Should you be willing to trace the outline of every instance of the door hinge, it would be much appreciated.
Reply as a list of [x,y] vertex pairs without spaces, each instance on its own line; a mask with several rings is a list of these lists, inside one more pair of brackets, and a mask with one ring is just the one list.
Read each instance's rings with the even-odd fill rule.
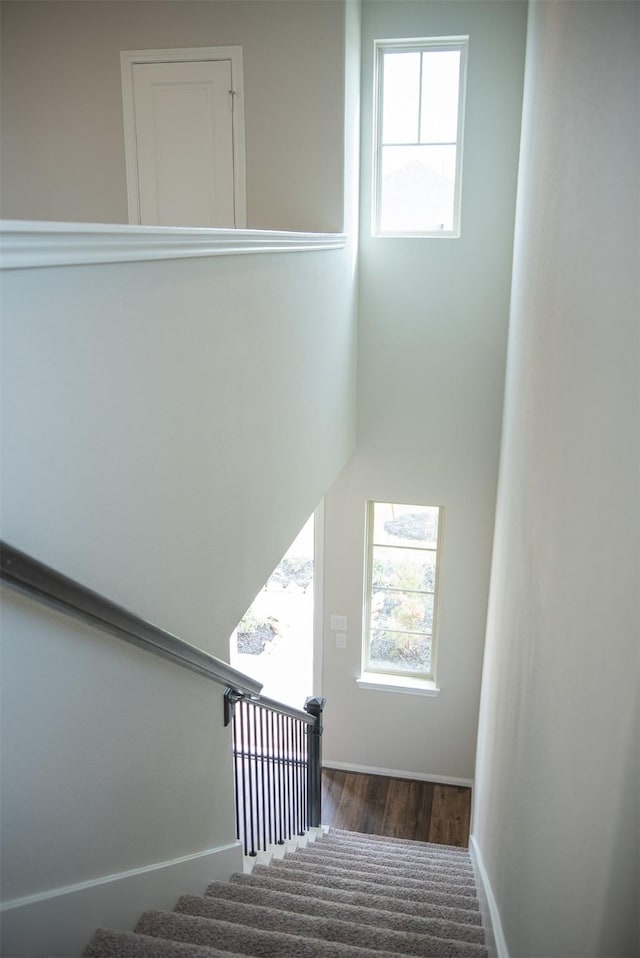
[[236,94],[236,91],[232,90],[229,90],[230,100],[230,110],[233,111],[234,109],[234,102]]

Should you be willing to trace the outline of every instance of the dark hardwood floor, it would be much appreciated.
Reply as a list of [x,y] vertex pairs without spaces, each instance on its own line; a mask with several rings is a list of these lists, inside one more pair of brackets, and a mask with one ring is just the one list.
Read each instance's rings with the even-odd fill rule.
[[322,769],[322,823],[344,829],[371,834],[468,847],[471,804],[471,788],[379,776],[332,769]]

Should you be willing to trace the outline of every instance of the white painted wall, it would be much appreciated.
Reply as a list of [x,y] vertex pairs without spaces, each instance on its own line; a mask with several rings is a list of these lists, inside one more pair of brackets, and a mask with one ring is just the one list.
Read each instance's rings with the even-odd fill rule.
[[[327,698],[324,752],[326,760],[461,780],[473,778],[480,679],[492,537],[502,401],[525,38],[526,5],[516,2],[408,3],[395,1],[363,4],[362,159],[359,349],[360,430],[357,451],[326,498],[325,559],[325,660],[323,693]],[[372,239],[369,232],[373,38],[450,35],[470,34],[461,239]],[[438,699],[358,689],[355,679],[360,674],[365,501],[369,499],[444,505],[446,518],[442,559],[439,627],[438,680],[442,690]],[[328,628],[331,612],[348,615],[348,648],[336,650],[334,633]]]
[[344,33],[344,0],[310,3],[300,0],[217,0],[213,3],[188,0],[130,0],[118,3],[6,0],[1,4],[2,154],[2,214],[5,218],[128,223],[119,51],[242,44],[244,57],[248,224],[250,228],[293,230],[338,231],[342,229]]
[[[4,271],[2,282],[2,538],[192,643],[227,659],[228,635],[352,450],[355,427],[355,362],[351,250],[342,250]],[[3,897],[10,900],[200,852],[234,841],[229,734],[222,726],[222,688],[3,591],[2,783]],[[48,943],[47,954],[71,954],[57,943]]]
[[611,2],[535,2],[530,11],[507,387],[474,805],[474,841],[492,888],[508,953],[514,956],[629,956],[638,954],[638,498],[638,328],[639,304],[638,4]]

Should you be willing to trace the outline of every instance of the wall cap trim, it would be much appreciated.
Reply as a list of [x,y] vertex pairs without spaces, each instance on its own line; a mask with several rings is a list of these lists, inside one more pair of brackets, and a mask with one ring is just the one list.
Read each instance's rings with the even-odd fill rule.
[[419,781],[433,782],[438,784],[455,785],[465,787],[473,787],[473,779],[453,777],[436,774],[359,765],[347,762],[334,761],[323,758],[322,765],[325,768],[375,775]]
[[101,877],[10,900],[0,904],[0,913],[35,904],[54,898],[75,893],[103,885],[121,881],[129,878],[143,875],[191,862],[237,849],[241,850],[241,844],[238,840],[231,843],[207,849],[164,862],[156,863]]
[[342,249],[346,244],[346,233],[314,233],[265,230],[234,230],[178,227],[155,227],[131,225],[42,221],[0,220],[0,269],[11,269],[122,262],[132,262],[253,253],[299,252]]

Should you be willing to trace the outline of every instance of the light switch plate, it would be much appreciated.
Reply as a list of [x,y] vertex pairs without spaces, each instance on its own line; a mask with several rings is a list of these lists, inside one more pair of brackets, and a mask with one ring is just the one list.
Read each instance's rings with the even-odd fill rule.
[[330,621],[331,623],[331,629],[334,630],[344,632],[347,628],[347,617],[343,615],[331,615]]
[[346,648],[347,634],[342,632],[336,632],[336,648]]

